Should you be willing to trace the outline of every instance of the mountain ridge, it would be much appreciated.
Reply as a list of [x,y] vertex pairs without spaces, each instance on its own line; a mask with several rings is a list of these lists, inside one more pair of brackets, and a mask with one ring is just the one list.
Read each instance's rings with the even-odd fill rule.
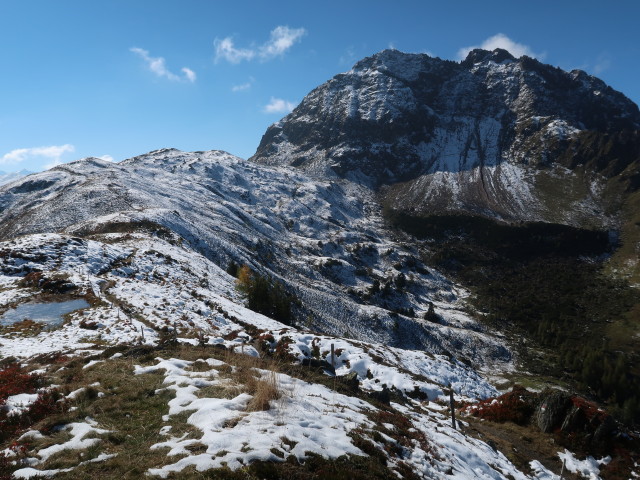
[[[485,334],[477,323],[462,312],[465,294],[437,272],[425,269],[414,246],[395,239],[387,229],[376,201],[366,189],[341,181],[319,181],[286,169],[261,166],[220,151],[188,153],[173,149],[161,149],[116,164],[90,158],[59,166],[49,171],[29,176],[0,190],[0,238],[7,240],[24,235],[59,232],[85,237],[117,230],[119,226],[146,222],[160,227],[225,270],[233,262],[250,266],[252,270],[282,283],[299,298],[298,319],[309,318],[308,326],[324,332],[379,340],[394,345],[445,352],[458,343],[474,361],[509,361],[510,353],[496,340]],[[429,300],[438,306],[442,325],[423,321]],[[477,337],[478,347],[463,347],[469,335]]]

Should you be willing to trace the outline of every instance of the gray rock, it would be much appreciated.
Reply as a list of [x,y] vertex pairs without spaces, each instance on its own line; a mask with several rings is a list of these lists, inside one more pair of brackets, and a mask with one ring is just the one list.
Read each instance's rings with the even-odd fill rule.
[[610,437],[616,429],[616,424],[613,418],[609,415],[605,416],[602,421],[602,422],[596,429],[593,436],[593,442],[598,443],[603,441]]
[[559,390],[544,390],[540,396],[540,401],[534,415],[536,423],[542,432],[549,433],[556,427],[561,426],[568,410],[571,404],[570,395]]
[[568,433],[587,430],[589,421],[583,410],[576,406],[572,406],[569,410],[563,422],[561,428],[561,432]]
[[313,358],[304,358],[302,361],[302,366],[309,367],[313,369],[317,369],[326,370],[330,372],[331,374],[335,375],[335,369],[330,363],[326,361]]
[[358,391],[359,389],[359,381],[357,373],[352,371],[346,375],[339,377],[342,383],[344,384],[350,389],[354,391]]

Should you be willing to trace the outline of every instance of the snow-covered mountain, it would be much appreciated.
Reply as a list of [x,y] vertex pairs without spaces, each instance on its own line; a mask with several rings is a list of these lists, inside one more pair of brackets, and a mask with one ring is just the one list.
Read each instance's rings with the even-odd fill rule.
[[[510,360],[509,351],[464,312],[466,293],[437,272],[424,266],[414,245],[396,238],[384,227],[379,208],[369,190],[342,180],[316,180],[290,169],[261,166],[219,151],[188,153],[166,148],[116,164],[91,157],[30,176],[0,190],[0,237],[7,240],[27,234],[61,232],[104,242],[103,234],[147,224],[155,225],[193,254],[203,255],[216,268],[226,269],[231,262],[248,265],[253,270],[283,283],[296,298],[294,315],[309,327],[327,333],[439,353],[454,352],[479,364]],[[233,290],[233,278],[208,283],[210,289]],[[424,321],[430,302],[434,304],[440,323]],[[160,314],[156,320],[161,323],[166,319]],[[198,326],[209,314],[203,314]]]
[[[495,363],[502,369],[511,367],[509,350],[465,313],[464,291],[420,262],[414,246],[386,230],[370,190],[341,180],[321,181],[287,169],[261,166],[219,151],[187,153],[166,148],[116,164],[91,157],[27,177],[1,189],[0,298],[0,358],[17,359],[47,381],[39,392],[22,385],[12,386],[8,397],[0,388],[0,425],[23,414],[33,428],[8,437],[17,446],[0,451],[0,473],[12,472],[16,479],[42,475],[81,478],[104,465],[112,471],[125,468],[150,456],[140,474],[163,478],[173,474],[187,479],[191,469],[239,468],[287,459],[301,463],[318,456],[329,465],[337,458],[371,458],[387,473],[418,478],[466,478],[476,474],[530,478],[491,445],[453,429],[445,406],[450,387],[457,401],[472,402],[498,394],[495,388],[456,356],[486,367]],[[284,284],[296,298],[297,329],[248,310],[232,276],[224,271],[233,260]],[[247,365],[241,356],[275,358],[288,374],[252,369],[254,381],[233,379],[234,372]],[[271,379],[277,396],[253,412],[255,375]],[[122,412],[111,405],[133,400],[125,417],[146,415],[144,441],[138,440],[140,431],[118,423]],[[309,374],[332,363],[336,377],[332,388],[309,381]],[[156,390],[126,395],[126,391],[158,377],[164,371]],[[61,315],[54,328],[42,328],[42,310],[50,316],[54,305]],[[52,408],[42,405],[50,388],[65,395]],[[35,421],[48,413],[61,423],[50,431]],[[422,320],[431,302],[435,305],[438,322]],[[24,321],[12,323],[22,307],[31,307]],[[146,405],[149,398],[160,403],[162,416]],[[112,372],[124,372],[124,381],[118,384]],[[185,428],[193,430],[189,437],[172,432]],[[81,453],[69,460],[59,460],[77,449]],[[225,380],[217,370],[223,368],[233,376]],[[169,447],[166,457],[154,452]],[[71,300],[82,303],[63,310]],[[550,472],[540,465],[534,472]]]
[[373,187],[383,186],[384,199],[392,208],[424,215],[471,214],[507,221],[542,221],[572,225],[605,227],[614,223],[619,197],[606,190],[607,180],[621,175],[625,187],[638,185],[638,160],[640,156],[640,112],[635,104],[600,80],[579,70],[567,72],[524,56],[517,59],[504,50],[473,50],[463,62],[452,62],[422,54],[408,54],[388,49],[358,62],[350,71],[336,76],[307,95],[294,111],[268,129],[252,159],[263,164],[294,166],[316,175],[348,178]]

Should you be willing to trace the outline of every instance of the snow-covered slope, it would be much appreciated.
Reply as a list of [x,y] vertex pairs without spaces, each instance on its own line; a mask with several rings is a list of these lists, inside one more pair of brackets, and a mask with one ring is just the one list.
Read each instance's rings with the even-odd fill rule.
[[464,213],[511,221],[543,221],[577,225],[608,226],[615,215],[602,191],[607,179],[638,163],[640,156],[640,112],[635,104],[600,80],[581,71],[566,72],[527,57],[517,59],[499,48],[493,52],[475,50],[461,63],[388,49],[358,62],[350,71],[338,75],[311,92],[293,112],[267,130],[253,159],[264,164],[291,165],[322,177],[342,176],[373,187],[392,186],[382,191],[392,208],[426,215]]
[[[3,260],[3,271],[16,281],[29,272],[41,271],[48,275],[74,274],[73,284],[111,284],[101,271],[110,267],[108,262],[83,279],[67,263],[82,265],[97,252],[110,252],[108,232],[147,232],[139,239],[128,241],[128,250],[104,255],[131,255],[123,283],[118,281],[107,290],[155,325],[189,320],[202,329],[210,312],[200,304],[159,310],[164,301],[186,294],[171,290],[157,291],[159,284],[175,289],[176,283],[165,284],[178,271],[191,270],[187,291],[196,290],[200,296],[219,295],[233,296],[234,279],[223,272],[232,261],[281,282],[298,298],[293,311],[300,324],[330,334],[464,357],[479,365],[510,361],[510,354],[500,340],[488,334],[464,312],[466,293],[437,272],[423,266],[413,245],[394,238],[384,227],[377,204],[368,190],[345,181],[319,181],[286,169],[260,166],[218,151],[186,153],[175,150],[160,150],[116,164],[89,158],[34,175],[0,190],[0,234],[4,239],[18,238],[0,248],[7,252]],[[149,250],[161,251],[144,243],[160,237],[174,244],[175,267],[167,266]],[[82,237],[80,245],[70,252],[43,236],[19,236],[49,232],[61,232]],[[438,323],[423,321],[430,302],[434,304]],[[21,258],[35,255],[38,260],[28,264]]]
[[[102,235],[102,241],[88,240],[57,234],[39,234],[26,236],[0,244],[2,263],[0,306],[3,310],[27,302],[55,302],[73,296],[87,299],[89,306],[70,313],[61,328],[24,336],[20,330],[7,332],[0,336],[0,357],[26,358],[54,352],[71,352],[101,345],[135,344],[140,342],[153,346],[168,329],[185,342],[220,344],[243,351],[248,354],[257,353],[251,342],[257,340],[256,329],[274,345],[286,338],[290,355],[301,360],[310,356],[313,348],[328,358],[331,342],[339,353],[334,363],[349,365],[337,370],[342,375],[355,371],[370,390],[380,390],[383,384],[410,392],[416,385],[433,399],[443,394],[440,385],[453,384],[460,394],[472,398],[485,398],[497,392],[472,370],[445,356],[416,351],[406,351],[383,345],[308,333],[283,324],[245,308],[241,297],[234,287],[234,278],[201,255],[160,238],[139,234],[120,233]],[[408,372],[432,378],[431,382],[416,382]],[[51,281],[64,280],[64,288],[48,287]]]
[[[427,325],[404,316],[391,317],[385,308],[359,303],[335,284],[336,275],[347,277],[353,268],[370,268],[369,277],[412,258],[412,249],[390,239],[366,193],[343,184],[315,181],[277,169],[259,167],[220,152],[189,154],[172,150],[156,152],[116,165],[89,159],[34,176],[1,192],[7,222],[0,245],[0,313],[28,302],[45,304],[83,297],[88,305],[66,315],[62,326],[46,331],[27,321],[1,328],[0,357],[45,363],[42,375],[63,375],[65,379],[99,378],[68,393],[64,399],[73,405],[90,388],[98,402],[122,401],[109,376],[114,368],[127,368],[126,379],[165,371],[163,387],[150,395],[168,399],[168,414],[162,417],[163,427],[144,436],[155,439],[148,452],[169,448],[165,458],[144,473],[158,478],[223,467],[235,470],[256,461],[280,462],[289,456],[303,462],[314,454],[329,460],[348,455],[384,457],[384,464],[398,475],[411,471],[418,478],[465,478],[480,474],[493,478],[528,478],[503,455],[485,443],[453,429],[445,406],[449,385],[460,403],[494,396],[497,390],[470,367],[447,355],[438,354],[444,344],[478,359],[504,360],[505,350],[458,309],[461,305],[454,286],[434,272],[416,272],[401,301],[422,309],[420,301],[435,300],[444,325]],[[152,365],[131,367],[130,360],[114,367],[122,353],[107,358],[99,352],[111,346],[154,346],[168,339],[183,344],[256,356],[278,355],[293,364],[334,365],[337,378],[352,378],[359,396],[341,394],[328,387],[279,372],[274,377],[280,397],[264,411],[247,409],[253,395],[244,392],[230,398],[215,396],[216,391],[239,388],[219,373],[239,368],[210,357],[198,362],[170,357],[160,348]],[[11,449],[2,451],[16,478],[71,475],[119,462],[123,449],[110,447],[106,440],[123,434],[106,407],[97,406],[95,418],[76,418],[77,405],[68,410],[69,422],[58,426],[53,435],[45,429],[29,430],[14,444],[23,445],[19,459]],[[330,336],[284,325],[245,308],[231,276],[221,268],[230,257],[281,278],[308,304],[303,307],[316,316],[313,326],[347,330],[368,341]],[[59,363],[70,355],[99,357],[84,363],[79,374],[66,375]],[[9,399],[25,412],[38,395],[22,394]],[[360,256],[350,257],[340,238],[362,243]],[[332,257],[338,260],[329,273],[312,267]],[[342,308],[354,316],[349,322],[329,314]],[[77,462],[55,460],[78,449]],[[388,406],[377,406],[361,398],[385,398]],[[423,341],[431,352],[405,348]],[[174,432],[182,427],[193,431],[189,437]],[[319,237],[324,244],[336,243],[327,251],[317,245]],[[351,274],[354,287],[366,282]],[[388,400],[390,394],[400,396],[401,404]],[[274,373],[256,370],[255,375],[268,377]],[[414,331],[416,338],[401,337]]]
[[[101,478],[115,478],[108,473],[132,464],[120,439],[127,431],[150,443],[147,451],[136,451],[136,456],[157,458],[143,474],[163,478],[172,474],[186,479],[194,467],[199,472],[222,467],[237,470],[257,462],[305,461],[316,454],[329,461],[349,455],[382,457],[387,468],[401,478],[512,478],[525,479],[554,478],[539,461],[530,474],[520,469],[492,444],[465,433],[468,426],[465,418],[453,429],[447,407],[449,386],[453,389],[456,402],[470,402],[496,395],[496,390],[470,367],[445,355],[319,334],[287,326],[244,308],[231,276],[173,235],[134,231],[94,235],[89,239],[60,234],[30,234],[0,243],[0,310],[30,301],[44,303],[82,297],[90,306],[68,313],[61,328],[42,331],[25,326],[3,329],[0,339],[0,359],[14,357],[27,364],[30,359],[44,366],[37,371],[50,379],[63,378],[70,386],[55,385],[64,392],[69,412],[55,416],[57,428],[50,430],[38,425],[15,440],[19,452],[4,450],[16,478],[31,478],[39,475],[86,479],[99,470]],[[256,393],[231,393],[242,387],[223,373],[238,371],[238,356],[275,356],[281,366],[307,364],[315,370],[320,366],[333,376],[332,363],[337,381],[351,377],[352,394],[339,393],[336,388],[298,378],[308,367],[284,373],[254,369],[253,376],[275,384],[279,394],[264,410],[247,408]],[[140,392],[122,413],[110,404],[120,405],[129,385],[145,386],[145,376],[162,373],[161,389]],[[146,407],[149,398],[166,401],[152,425],[143,424],[144,435],[128,419]],[[101,351],[118,344],[126,356]],[[124,385],[114,383],[114,371],[124,371]],[[143,350],[169,340],[179,346]],[[37,395],[21,396],[24,411]],[[68,354],[89,357],[85,361],[65,360]],[[481,337],[468,337],[480,349]],[[203,348],[180,350],[179,344]],[[95,418],[82,416],[89,410]]]

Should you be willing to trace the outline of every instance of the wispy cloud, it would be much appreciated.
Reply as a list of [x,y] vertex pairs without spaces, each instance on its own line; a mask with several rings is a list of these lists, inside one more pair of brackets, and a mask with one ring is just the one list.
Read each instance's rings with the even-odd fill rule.
[[272,97],[271,98],[270,102],[263,108],[263,112],[271,114],[277,113],[279,114],[292,112],[291,111],[295,108],[296,104],[283,99]]
[[231,91],[235,93],[250,90],[255,80],[253,77],[250,77],[248,82],[243,83],[232,86]]
[[61,158],[63,154],[75,151],[75,146],[68,144],[56,146],[58,145],[15,149],[9,152],[0,157],[0,164],[15,164],[20,163],[26,160],[39,159],[46,159],[51,161],[56,164],[61,163]]
[[181,70],[188,81],[192,83],[196,81],[197,77],[195,72],[187,67],[183,67]]
[[350,65],[354,63],[357,59],[357,57],[355,49],[353,46],[349,46],[341,56],[339,59],[339,63],[342,64],[346,64]]
[[144,60],[149,70],[159,77],[167,79],[171,81],[184,81],[192,83],[196,81],[197,77],[194,71],[186,67],[181,68],[182,75],[178,75],[170,71],[166,66],[166,60],[162,57],[152,57],[147,50],[137,47],[133,47],[129,50],[134,53]]
[[214,39],[215,57],[215,61],[225,60],[234,64],[255,59],[263,61],[267,61],[283,55],[297,42],[306,34],[305,28],[298,28],[294,29],[287,26],[278,26],[271,31],[269,40],[261,45],[244,48],[237,48],[234,43],[232,37],[226,37],[222,39]]
[[524,55],[535,58],[544,59],[545,54],[536,53],[528,46],[514,41],[502,33],[497,34],[488,38],[481,44],[462,48],[458,50],[457,57],[461,60],[465,58],[471,50],[479,48],[491,51],[497,48],[500,48],[508,51],[515,57],[520,57]]
[[603,72],[611,67],[611,58],[609,54],[605,53],[599,55],[597,59],[593,68],[594,75],[599,75]]
[[105,154],[107,155],[98,156],[97,158],[104,160],[104,161],[113,162],[115,161],[113,157],[111,155]]
[[270,40],[259,48],[259,56],[264,60],[268,60],[282,55],[306,34],[306,30],[304,28],[292,29],[286,26],[279,26],[270,32]]

